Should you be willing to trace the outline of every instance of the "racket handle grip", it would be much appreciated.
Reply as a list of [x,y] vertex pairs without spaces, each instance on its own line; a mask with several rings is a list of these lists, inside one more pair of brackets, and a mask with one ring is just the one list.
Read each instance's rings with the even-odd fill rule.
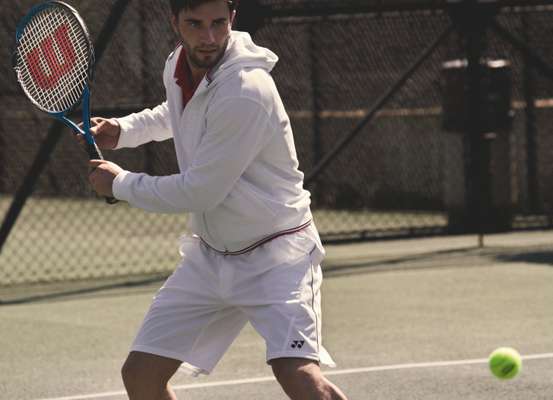
[[[100,150],[97,146],[95,142],[91,143],[90,144],[87,140],[86,145],[86,149],[90,159],[98,159],[102,160],[104,159],[102,154]],[[105,197],[105,199],[106,203],[111,205],[115,204],[119,202],[119,200],[113,197]]]
[[100,150],[97,146],[95,142],[89,143],[91,142],[85,141],[86,146],[86,150],[91,160],[94,159],[104,160],[104,158]]

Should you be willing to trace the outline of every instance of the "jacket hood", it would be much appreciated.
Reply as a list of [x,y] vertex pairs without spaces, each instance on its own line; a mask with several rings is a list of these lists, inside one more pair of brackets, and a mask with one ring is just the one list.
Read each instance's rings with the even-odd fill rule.
[[224,78],[228,74],[238,69],[249,68],[261,68],[269,72],[274,68],[278,60],[278,56],[268,49],[257,45],[253,42],[249,33],[236,31],[232,31],[223,57],[219,63],[212,71],[209,75],[209,81],[217,81]]

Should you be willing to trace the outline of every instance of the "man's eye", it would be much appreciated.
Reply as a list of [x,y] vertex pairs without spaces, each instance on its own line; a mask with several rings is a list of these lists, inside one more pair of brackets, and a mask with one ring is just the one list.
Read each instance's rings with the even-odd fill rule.
[[189,21],[189,26],[193,28],[197,28],[201,25],[197,22],[193,21]]

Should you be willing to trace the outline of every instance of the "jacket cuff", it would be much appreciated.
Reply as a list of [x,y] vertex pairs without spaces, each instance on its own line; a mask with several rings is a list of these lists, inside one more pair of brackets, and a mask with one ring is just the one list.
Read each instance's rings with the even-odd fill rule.
[[129,134],[132,129],[132,124],[134,117],[130,115],[129,116],[118,118],[116,120],[120,127],[120,134],[118,142],[114,148],[115,149],[130,147],[134,147],[131,141],[133,135]]
[[117,175],[113,181],[112,185],[112,189],[113,195],[116,199],[123,200],[128,202],[130,198],[131,190],[131,186],[133,179],[134,174],[129,171],[124,170]]

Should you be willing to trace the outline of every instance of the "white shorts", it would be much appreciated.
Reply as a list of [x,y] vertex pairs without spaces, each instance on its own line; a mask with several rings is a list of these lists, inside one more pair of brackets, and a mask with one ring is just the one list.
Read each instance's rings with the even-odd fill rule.
[[266,360],[284,357],[293,357],[310,359],[334,367],[334,362],[321,343],[321,300],[320,289],[322,281],[321,263],[324,253],[315,225],[311,225],[298,232],[278,237],[242,255],[223,255],[208,247],[197,238],[187,237],[182,239],[181,248],[182,262],[156,295],[133,344],[131,350],[154,354],[179,360],[195,375],[209,374],[248,321],[266,341]]

